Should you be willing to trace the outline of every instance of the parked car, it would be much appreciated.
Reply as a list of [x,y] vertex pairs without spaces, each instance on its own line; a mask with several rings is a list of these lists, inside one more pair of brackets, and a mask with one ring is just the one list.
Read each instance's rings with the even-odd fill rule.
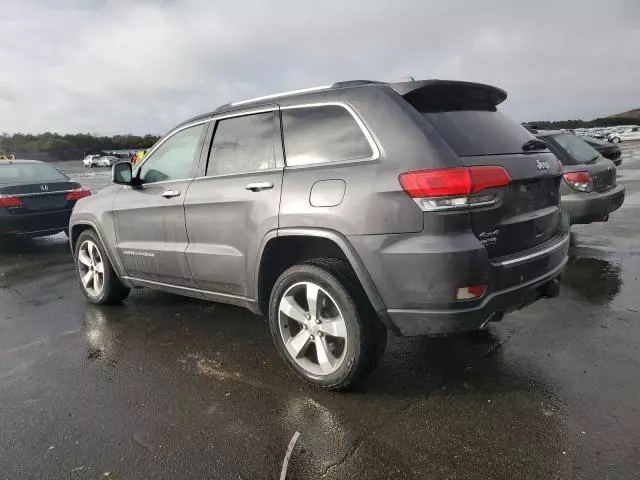
[[583,136],[582,139],[604,157],[608,159],[613,161],[616,166],[622,165],[621,150],[617,145],[613,145],[607,142],[602,141],[596,138],[589,136]]
[[599,139],[605,139],[606,137],[606,133],[602,130],[593,130],[591,131],[587,131],[584,136],[588,138]]
[[82,161],[84,167],[90,168],[98,166],[98,160],[101,156],[102,155],[92,154],[91,155],[87,155]]
[[111,155],[106,155],[108,156],[104,156],[100,157],[97,161],[97,165],[101,167],[110,167],[115,163],[119,161],[119,158],[115,156]]
[[614,143],[618,143],[622,141],[627,141],[640,140],[640,127],[632,127],[628,129],[621,132],[617,132],[610,134],[607,138],[608,141]]
[[147,287],[241,306],[268,316],[273,340],[284,361],[304,379],[322,388],[345,389],[372,370],[385,349],[387,329],[404,336],[429,335],[475,330],[543,297],[557,296],[568,253],[569,225],[560,209],[561,165],[543,142],[496,110],[508,94],[493,86],[455,81],[427,80],[392,83],[353,81],[233,103],[178,125],[151,149],[135,169],[127,162],[117,163],[112,172],[115,185],[77,204],[70,221],[71,243],[82,290],[90,303],[103,304],[121,302],[133,287]]
[[79,183],[72,181],[65,175],[47,163],[29,160],[0,161],[0,237],[5,236],[38,237],[67,231],[72,209],[76,201],[91,194],[89,190],[84,188]]
[[550,149],[556,154],[563,164],[563,181],[560,188],[562,196],[562,208],[570,217],[571,224],[585,224],[608,220],[611,213],[621,207],[624,201],[625,187],[616,183],[616,168],[614,163],[602,156],[581,137],[560,132],[550,131],[538,131],[538,137],[547,143]]

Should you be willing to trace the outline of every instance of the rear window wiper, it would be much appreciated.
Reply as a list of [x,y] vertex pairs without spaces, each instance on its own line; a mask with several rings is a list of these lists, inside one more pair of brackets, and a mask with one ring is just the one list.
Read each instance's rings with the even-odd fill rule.
[[525,142],[522,146],[522,151],[540,150],[547,149],[547,147],[546,143],[540,140],[536,139],[532,139]]
[[598,160],[600,157],[600,155],[597,155],[591,159],[587,162],[585,163],[587,164],[591,164]]

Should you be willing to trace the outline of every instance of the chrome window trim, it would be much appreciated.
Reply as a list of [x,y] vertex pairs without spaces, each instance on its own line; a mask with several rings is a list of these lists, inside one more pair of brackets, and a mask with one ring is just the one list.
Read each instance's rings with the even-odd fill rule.
[[[301,165],[287,165],[287,158],[286,147],[284,154],[286,168],[302,168],[327,164],[336,164],[345,162],[360,161],[369,161],[378,160],[381,154],[380,150],[371,133],[362,120],[351,106],[345,102],[337,101],[331,101],[327,102],[318,102],[279,107],[282,111],[286,110],[330,106],[336,106],[344,108],[350,114],[357,124],[368,142],[373,153],[368,157],[361,157],[345,159],[332,160],[324,162],[318,162]],[[286,145],[286,136],[283,125],[282,134]]]
[[276,105],[266,107],[259,107],[254,109],[250,108],[243,110],[233,110],[235,111],[214,116],[208,121],[212,121],[216,122],[220,120],[224,120],[237,117],[247,116],[255,114],[265,113],[275,111],[279,111],[280,107]]
[[268,169],[257,170],[246,172],[232,173],[217,175],[208,175],[195,177],[193,180],[195,182],[200,180],[209,179],[215,179],[219,178],[222,179],[232,177],[241,177],[247,175],[267,174],[268,173],[282,172],[284,168],[270,168]]
[[[192,181],[192,180],[197,177],[188,177],[188,178],[168,180],[164,181],[152,182],[141,184],[142,187],[145,188],[148,186],[155,186],[159,185],[175,183],[180,182],[188,182]],[[137,186],[123,185],[124,186],[131,189],[138,189],[141,188]]]

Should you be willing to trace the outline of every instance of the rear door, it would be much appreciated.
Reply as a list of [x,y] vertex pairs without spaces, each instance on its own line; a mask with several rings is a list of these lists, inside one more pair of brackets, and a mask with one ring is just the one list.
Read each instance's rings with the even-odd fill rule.
[[185,255],[188,243],[183,204],[189,186],[196,172],[197,163],[206,131],[206,122],[202,122],[175,130],[140,164],[136,174],[142,183],[139,187],[123,187],[114,200],[114,218],[118,252],[128,276],[150,281],[182,286],[191,286],[192,282]]
[[498,89],[482,85],[451,82],[444,82],[426,86],[403,95],[409,102],[420,111],[466,166],[502,166],[512,178],[509,185],[498,190],[501,199],[497,204],[485,207],[480,206],[469,208],[473,231],[484,245],[490,257],[501,257],[533,248],[549,240],[557,234],[560,220],[560,202],[559,189],[561,168],[556,158],[541,141],[537,140],[524,128],[497,111],[496,105],[506,98],[506,94]]
[[254,114],[250,111],[218,119],[212,132],[212,138],[206,141],[209,151],[208,160],[202,171],[203,176],[194,180],[190,187],[185,200],[186,227],[189,239],[186,258],[196,286],[201,289],[227,295],[252,298],[256,258],[262,240],[268,232],[277,228],[283,170],[283,159],[278,106],[262,108]]

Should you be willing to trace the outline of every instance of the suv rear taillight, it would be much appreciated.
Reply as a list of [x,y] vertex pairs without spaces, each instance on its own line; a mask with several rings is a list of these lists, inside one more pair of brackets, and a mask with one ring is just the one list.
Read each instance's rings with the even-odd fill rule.
[[564,181],[569,185],[569,187],[577,191],[586,192],[591,192],[593,189],[593,182],[592,177],[590,173],[586,171],[582,171],[578,172],[568,172],[563,174]]
[[21,202],[20,198],[12,196],[4,195],[0,195],[0,207],[7,207],[9,208],[14,207],[18,207],[22,206],[22,202]]
[[91,195],[91,191],[85,188],[79,188],[72,191],[67,194],[66,198],[68,201],[77,200]]
[[489,189],[503,187],[509,185],[511,178],[508,172],[502,166],[473,166],[469,167],[415,171],[401,174],[399,179],[402,187],[423,211],[431,211],[490,205],[496,203],[500,197],[499,192],[491,192],[479,193]]

